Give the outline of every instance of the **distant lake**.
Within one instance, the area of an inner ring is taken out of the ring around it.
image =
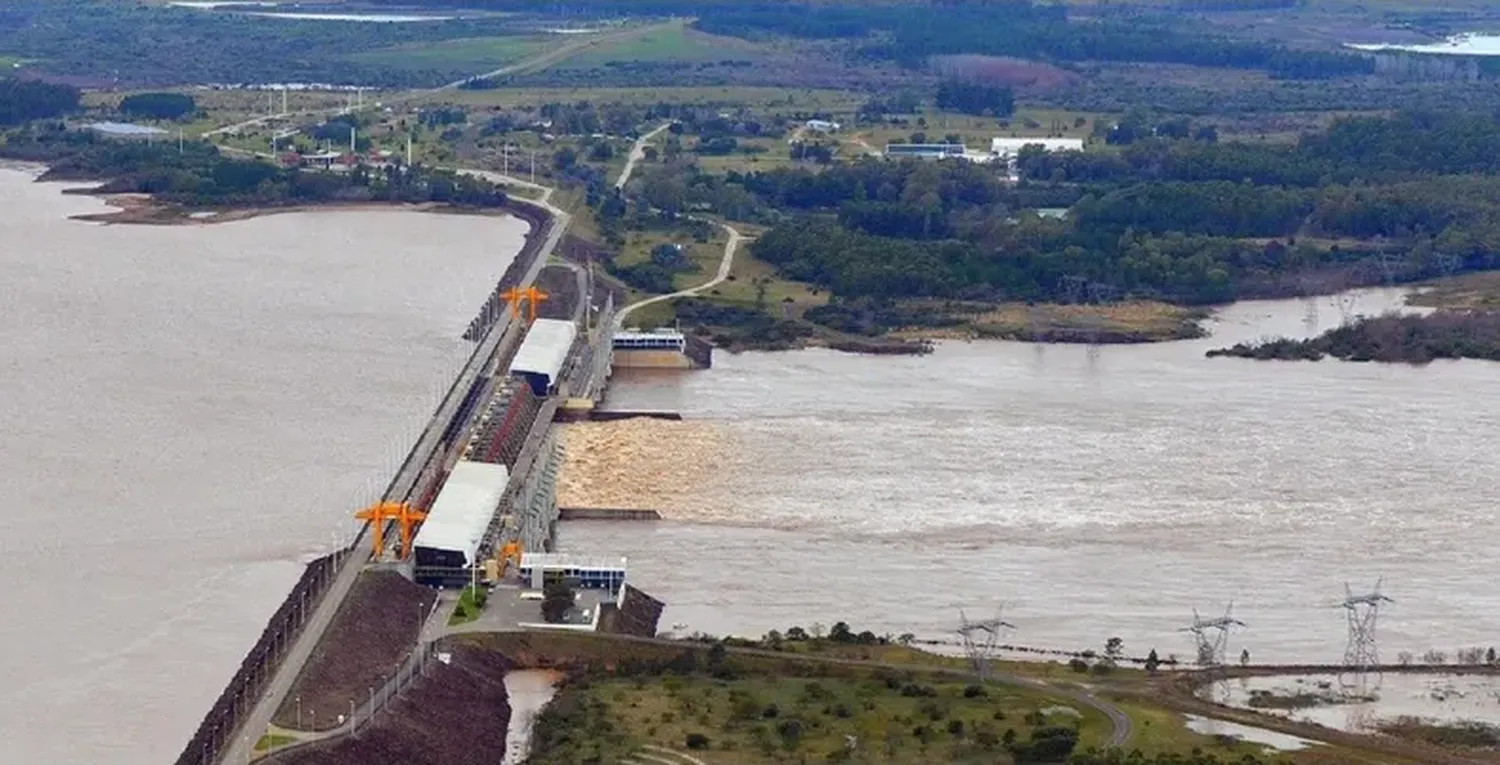
[[[1418,53],[1481,56],[1500,56],[1500,34],[1466,34],[1454,35],[1441,42],[1420,44],[1388,44],[1384,43],[1366,44],[1346,44],[1346,47],[1367,51],[1404,51]]]
[[[299,20],[401,23],[453,20],[454,16],[411,14],[373,13],[338,13],[274,11],[245,11],[242,15]],[[238,7],[276,8],[283,3],[252,0],[247,2],[238,2],[234,0],[178,0],[170,4],[175,6],[208,11],[223,11],[234,12],[230,9]]]

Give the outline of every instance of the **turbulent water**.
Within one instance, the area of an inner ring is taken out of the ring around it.
[[[0,453],[0,493],[10,505],[0,548],[0,675],[0,734],[7,763],[159,765],[174,759],[298,575],[304,562],[352,530],[346,516],[383,487],[470,348],[457,338],[519,247],[526,225],[513,219],[368,211],[277,215],[233,223],[174,227],[102,226],[65,219],[103,207],[94,199],[62,196],[57,184],[31,184],[31,174],[0,168]]]
[[[973,617],[992,615],[1003,601],[1015,644],[1100,649],[1108,636],[1121,636],[1130,653],[1194,654],[1190,637],[1178,631],[1194,614],[1220,615],[1229,601],[1248,627],[1232,637],[1232,653],[1247,647],[1256,661],[1341,661],[1345,638],[1344,582],[1367,589],[1381,576],[1394,602],[1383,611],[1379,637],[1385,654],[1500,642],[1500,597],[1493,585],[1500,416],[1500,365],[1479,361],[1441,362],[1423,367],[1336,362],[1298,363],[1204,358],[1205,349],[1268,335],[1304,335],[1339,323],[1350,310],[1349,299],[1239,304],[1222,312],[1209,339],[1156,345],[1091,348],[994,342],[948,343],[923,358],[863,357],[824,351],[717,356],[711,371],[615,377],[609,399],[615,408],[674,409],[718,425],[730,454],[718,479],[703,484],[699,501],[736,522],[570,523],[562,531],[563,549],[628,554],[633,582],[669,602],[662,628],[681,622],[687,631],[758,635],[769,629],[846,620],[857,629],[951,639],[962,607]],[[1401,303],[1394,291],[1360,293],[1351,312],[1378,312]]]

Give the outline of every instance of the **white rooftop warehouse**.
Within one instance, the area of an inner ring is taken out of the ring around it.
[[[1084,140],[1073,138],[993,138],[991,142],[990,153],[999,158],[1005,159],[1014,158],[1025,146],[1038,146],[1047,152],[1066,151],[1082,151],[1084,147]]]
[[[551,319],[537,319],[530,326],[508,369],[508,374],[522,374],[546,379],[541,387],[545,390],[538,391],[538,395],[546,395],[545,388],[556,385],[565,362],[577,336],[577,326],[571,321]]]
[[[508,470],[504,465],[458,460],[433,503],[413,542],[414,548],[463,554],[464,565],[474,566],[479,547],[496,513],[508,482]]]

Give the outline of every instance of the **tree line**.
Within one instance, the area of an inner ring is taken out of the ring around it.
[[[13,125],[34,120],[54,118],[75,110],[79,107],[80,92],[77,88],[15,78],[0,78],[0,125]]]
[[[147,193],[162,201],[186,205],[263,206],[341,201],[436,202],[463,206],[492,207],[504,205],[508,199],[500,188],[482,179],[418,166],[374,168],[359,165],[346,172],[313,172],[225,156],[212,144],[192,140],[181,145],[100,139],[91,132],[67,130],[56,124],[14,131],[0,148],[0,156],[49,163],[49,178],[106,180],[100,191]]]

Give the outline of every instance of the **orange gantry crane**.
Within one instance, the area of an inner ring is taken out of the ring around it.
[[[387,522],[396,521],[399,527],[401,542],[397,555],[397,559],[404,559],[410,555],[412,538],[415,529],[426,517],[426,513],[402,503],[392,502],[379,502],[355,513],[355,518],[367,521],[372,527],[372,558],[377,561],[381,559],[384,549],[384,530]]]
[[[524,289],[510,288],[500,293],[500,298],[509,304],[511,314],[513,318],[519,317],[521,304],[525,303],[527,307],[528,323],[536,321],[539,303],[548,299],[549,295],[533,286]]]

